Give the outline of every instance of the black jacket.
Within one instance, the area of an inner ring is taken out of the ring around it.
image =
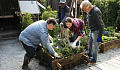
[[[61,6],[59,6],[59,9],[57,19],[59,19],[59,22],[57,23],[62,23],[60,22],[65,23],[65,20],[68,16],[69,18],[69,7],[66,5],[64,8],[65,12],[64,17],[62,20],[60,19],[61,17],[60,13],[61,15]]]

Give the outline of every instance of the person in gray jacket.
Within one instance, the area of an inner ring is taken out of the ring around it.
[[[49,38],[48,30],[53,30],[53,28],[54,28],[56,24],[56,20],[54,18],[50,18],[46,21],[42,21],[44,20],[37,21],[33,23],[26,28],[21,32],[19,36],[19,40],[22,42],[24,49],[25,47],[26,53],[24,57],[24,60],[22,68],[24,70],[30,70],[30,68],[28,66],[29,63],[32,58],[34,57],[36,50],[37,49],[39,44],[42,43],[43,43],[44,46],[48,48],[47,49],[50,51],[48,52],[54,55],[54,56],[59,58],[61,56],[58,56],[58,55],[54,50],[50,44],[49,40],[48,36]]]
[[[90,34],[89,47],[89,54],[88,54],[91,59],[92,56],[92,58],[88,64],[88,65],[92,65],[96,63],[97,59],[97,57],[99,46],[98,42],[102,42],[102,35],[104,28],[104,23],[102,19],[102,14],[99,8],[95,6],[94,6],[88,1],[82,1],[81,5],[80,6],[82,10],[83,8],[84,12],[86,12],[88,15],[88,22],[90,30]]]

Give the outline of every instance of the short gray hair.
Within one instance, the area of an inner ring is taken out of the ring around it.
[[[84,2],[83,0],[80,6],[81,10],[83,7],[87,7],[87,10],[92,4],[90,2],[85,0]]]

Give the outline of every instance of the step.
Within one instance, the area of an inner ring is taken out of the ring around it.
[[[20,32],[19,30],[2,30],[4,31],[0,31],[0,39],[6,39],[15,38],[19,36]]]

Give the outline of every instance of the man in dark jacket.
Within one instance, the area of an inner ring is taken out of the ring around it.
[[[61,35],[61,38],[65,38],[68,39],[68,35],[69,37],[68,33],[69,35],[67,27],[65,25],[65,20],[69,15],[69,8],[66,4],[66,0],[60,0],[59,4],[60,3],[57,19],[60,20],[58,22],[60,26],[61,33],[60,37]]]
[[[81,5],[80,6],[82,10],[83,8],[84,12],[86,12],[88,15],[88,22],[90,30],[90,34],[89,49],[89,57],[92,57],[92,60],[87,64],[90,65],[94,65],[92,64],[96,63],[97,59],[97,57],[99,46],[98,42],[102,42],[102,35],[104,28],[104,23],[102,19],[102,14],[99,8],[95,6],[94,6],[88,1],[82,1]]]
[[[66,0],[60,0],[59,4],[60,3],[58,14],[57,19],[59,19],[59,22],[62,27],[65,22],[65,20],[69,15],[69,8],[66,4]]]

